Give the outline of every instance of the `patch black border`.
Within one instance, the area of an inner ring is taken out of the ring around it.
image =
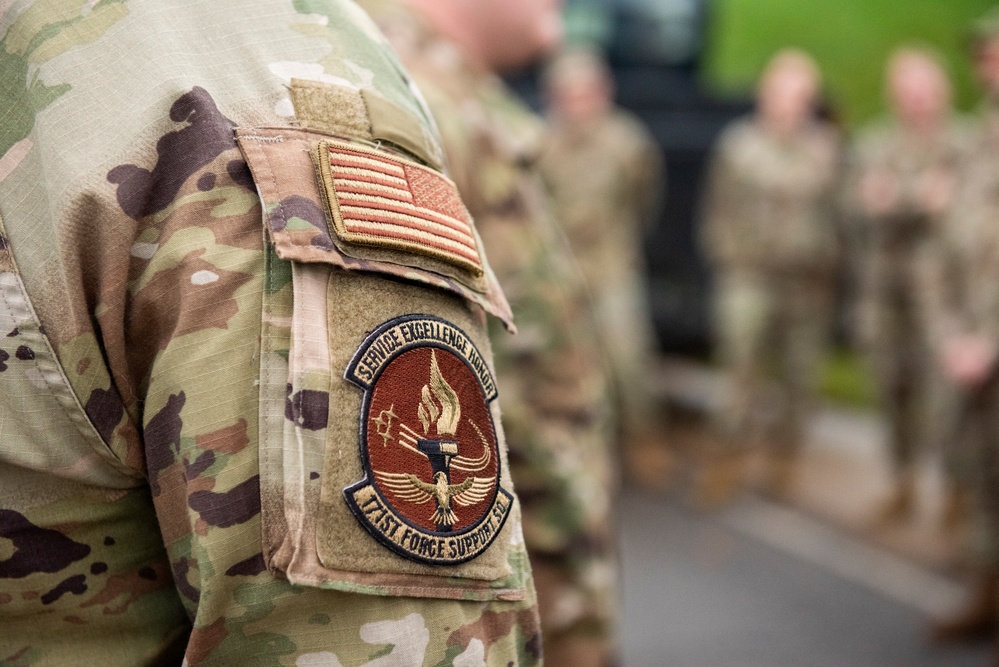
[[[420,347],[429,347],[443,350],[460,359],[478,380],[478,387],[487,406],[498,396],[495,379],[486,365],[485,372],[491,381],[492,389],[487,391],[478,372],[463,354],[441,341],[413,341],[393,350],[382,363],[369,381],[358,376],[357,367],[374,341],[387,331],[407,322],[418,321],[429,321],[442,324],[459,332],[484,364],[485,359],[469,335],[460,327],[440,317],[424,314],[412,314],[395,317],[382,323],[367,335],[354,353],[344,372],[344,379],[359,387],[363,392],[359,418],[359,449],[364,478],[344,488],[342,492],[349,508],[361,525],[379,542],[395,553],[407,559],[431,565],[458,565],[471,561],[486,551],[502,530],[513,506],[513,495],[502,486],[503,475],[498,433],[491,411],[486,409],[495,444],[497,460],[496,485],[488,510],[473,524],[457,531],[428,531],[397,512],[374,481],[368,451],[368,420],[372,391],[385,369],[401,354]],[[373,525],[356,500],[356,495],[370,486],[383,506],[388,509],[396,520],[428,538],[451,538],[464,536],[479,530],[502,502],[507,504],[492,534],[474,552],[462,557],[445,559],[425,557],[404,548]]]

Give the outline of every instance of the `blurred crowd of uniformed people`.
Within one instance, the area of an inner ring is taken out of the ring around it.
[[[940,522],[955,535],[967,528],[968,605],[957,614],[934,623],[932,636],[941,641],[996,637],[999,606],[999,225],[991,224],[999,214],[999,12],[977,22],[969,48],[985,97],[975,117],[961,118],[952,107],[950,79],[935,51],[916,45],[897,49],[884,66],[885,117],[848,139],[835,124],[819,116],[823,74],[808,52],[788,48],[775,54],[759,78],[753,112],[725,127],[714,147],[699,216],[700,248],[713,273],[713,350],[727,381],[697,463],[693,498],[704,508],[720,507],[746,485],[749,456],[766,460],[763,490],[785,500],[794,487],[820,373],[839,319],[875,379],[888,429],[886,455],[891,462],[892,486],[876,516],[884,526],[908,521],[916,511],[916,461],[929,448],[942,453],[946,500]],[[670,431],[663,404],[648,391],[656,354],[641,245],[663,202],[666,174],[659,146],[636,118],[614,105],[614,76],[597,48],[557,45],[559,2],[526,0],[472,4],[431,0],[363,0],[363,4],[386,32],[428,102],[442,135],[449,171],[471,211],[497,276],[511,303],[520,334],[493,337],[503,420],[541,607],[546,661],[554,665],[608,665],[616,661],[619,596],[614,509],[619,480],[649,482],[648,451],[669,459]],[[543,116],[535,115],[503,82],[499,75],[542,59]]]
[[[822,76],[814,60],[802,50],[786,49],[774,55],[759,80],[754,111],[726,128],[715,145],[700,223],[701,247],[713,273],[714,350],[730,381],[713,417],[716,439],[701,468],[696,488],[700,503],[711,507],[729,499],[745,482],[750,452],[766,460],[763,489],[786,499],[795,485],[808,416],[816,402],[820,365],[829,353],[839,300],[849,341],[869,368],[887,424],[886,453],[891,469],[890,491],[876,511],[875,523],[885,528],[912,520],[916,514],[919,454],[933,449],[941,462],[944,492],[940,526],[952,536],[967,535],[962,544],[969,585],[967,604],[952,616],[934,621],[929,636],[941,642],[995,638],[999,612],[999,224],[999,12],[982,17],[973,28],[968,50],[985,96],[975,117],[961,117],[952,107],[950,79],[941,59],[931,48],[917,45],[895,49],[884,66],[885,115],[848,139],[818,113]]]

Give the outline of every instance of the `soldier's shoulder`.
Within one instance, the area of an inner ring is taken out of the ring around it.
[[[761,135],[759,127],[752,115],[745,115],[734,119],[724,126],[718,136],[715,144],[717,152],[725,152],[739,150],[759,140]]]
[[[608,116],[607,123],[619,132],[633,137],[642,138],[649,136],[649,132],[647,126],[637,114],[627,109],[620,107],[615,107]]]
[[[631,152],[640,153],[655,143],[655,139],[647,125],[634,112],[621,108],[615,108],[607,116],[600,131],[605,135],[607,141],[612,145],[616,146],[623,152]]]

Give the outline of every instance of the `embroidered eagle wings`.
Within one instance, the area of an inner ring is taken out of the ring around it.
[[[401,500],[418,504],[424,503],[433,498],[436,502],[436,509],[430,518],[441,528],[449,529],[458,521],[458,517],[451,508],[451,500],[462,506],[471,506],[486,499],[493,487],[493,479],[469,476],[459,484],[449,484],[446,473],[439,471],[434,474],[435,484],[426,483],[413,474],[376,471],[377,479],[383,487],[394,492]]]
[[[426,483],[413,474],[376,471],[377,479],[383,487],[390,490],[398,496],[400,500],[421,504],[433,499],[441,500],[441,484]],[[461,506],[469,506],[485,500],[491,492],[494,479],[469,476],[459,484],[447,484],[445,479],[446,506],[452,500]],[[438,472],[435,479],[444,474]]]

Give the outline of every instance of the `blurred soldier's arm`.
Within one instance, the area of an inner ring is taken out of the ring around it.
[[[850,240],[850,231],[845,225],[840,203],[841,194],[849,177],[849,161],[848,152],[844,145],[844,140],[840,132],[832,126],[823,126],[821,134],[824,138],[828,155],[825,167],[828,174],[826,183],[819,196],[819,209],[828,231],[827,236],[828,251],[826,255],[830,275],[840,272],[849,260]]]
[[[850,329],[855,343],[869,352],[877,335],[878,294],[880,267],[874,227],[871,220],[870,206],[865,206],[862,185],[870,169],[870,149],[862,138],[855,141],[847,155],[839,201],[846,251],[853,290],[850,311]]]
[[[739,246],[740,186],[730,161],[729,152],[730,133],[726,130],[717,141],[710,159],[704,197],[702,201],[702,220],[699,235],[700,248],[715,267],[731,265],[739,255]]]
[[[633,185],[632,201],[634,201],[637,221],[647,229],[657,222],[659,213],[664,205],[668,188],[667,169],[660,146],[648,129],[638,123],[636,118],[636,138],[638,142],[636,158],[631,166],[634,174],[630,180]]]
[[[968,390],[976,389],[995,375],[999,350],[999,262],[995,261],[993,220],[995,208],[993,202],[996,181],[991,151],[980,137],[959,123],[954,129],[954,155],[957,162],[935,187],[939,191],[926,196],[938,200],[943,212],[934,219],[933,232],[919,263],[921,293],[928,330],[945,374],[955,383]]]
[[[966,310],[974,296],[966,293],[962,276],[968,258],[963,256],[944,238],[938,238],[926,246],[920,255],[918,270],[923,317],[941,368],[949,379],[963,389],[974,390],[994,373],[999,340],[999,332],[975,325],[967,315]],[[995,320],[999,324],[999,312]]]

